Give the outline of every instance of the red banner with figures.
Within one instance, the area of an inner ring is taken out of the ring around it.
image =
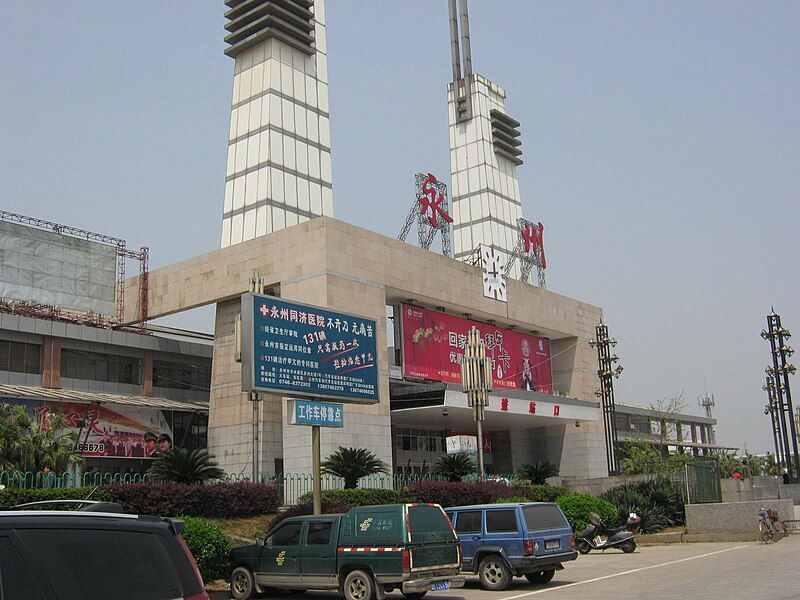
[[[401,304],[403,376],[453,383],[461,383],[460,365],[463,359],[468,333],[473,325],[477,327],[485,344],[487,355],[492,361],[494,387],[498,389],[517,389],[553,393],[550,348],[550,340],[513,330],[501,328],[417,306]]]

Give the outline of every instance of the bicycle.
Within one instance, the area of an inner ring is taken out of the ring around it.
[[[761,508],[758,513],[759,521],[759,531],[760,539],[763,543],[768,544],[776,540],[776,534],[778,534],[777,541],[789,535],[789,530],[786,522],[778,521],[778,513],[774,509],[768,508]]]

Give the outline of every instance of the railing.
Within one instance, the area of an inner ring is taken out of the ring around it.
[[[113,484],[128,484],[151,483],[155,482],[148,473],[143,474],[135,473],[101,473],[101,472],[77,474],[67,472],[59,473],[52,472],[47,475],[43,472],[21,471],[0,471],[0,484],[8,488],[67,488]],[[238,474],[227,474],[223,479],[228,482],[249,481],[249,477]]]

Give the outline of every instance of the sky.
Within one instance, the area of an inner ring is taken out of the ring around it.
[[[507,90],[506,111],[521,123],[524,165],[518,169],[525,218],[544,222],[548,288],[602,307],[625,371],[615,386],[618,401],[642,404],[683,393],[689,411],[699,414],[698,395],[714,394],[719,442],[754,451],[771,449],[772,440],[762,387],[770,351],[759,335],[772,304],[800,337],[800,253],[797,240],[800,170],[800,2],[573,2],[472,0],[469,8],[474,70]],[[130,246],[149,245],[152,269],[213,250],[219,247],[233,64],[223,53],[223,0],[109,2],[78,0],[74,2],[5,0],[0,6],[0,189],[0,208],[126,238]],[[446,86],[451,77],[446,0],[326,0],[335,217],[396,237],[414,196],[414,173],[428,170],[449,183]],[[207,307],[170,319],[169,324],[211,331],[213,314]]]

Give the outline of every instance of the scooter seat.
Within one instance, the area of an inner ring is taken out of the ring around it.
[[[620,526],[622,527],[613,528],[609,528],[605,531],[609,539],[610,538],[615,535],[621,532],[626,531],[626,527],[624,526]]]

